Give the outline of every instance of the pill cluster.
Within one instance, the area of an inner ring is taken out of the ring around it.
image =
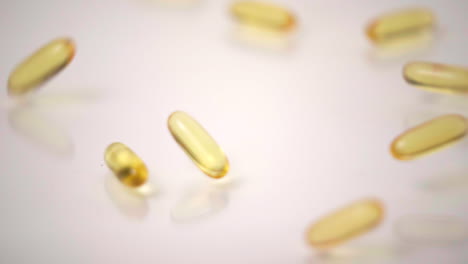
[[[368,231],[380,224],[384,217],[384,204],[376,198],[368,198],[353,203],[332,213],[313,223],[306,231],[306,240],[310,245],[319,249],[331,248]],[[467,133],[468,123],[465,117],[457,114],[447,114],[411,128],[397,136],[390,145],[390,154],[398,160],[412,160],[437,151],[462,139]],[[177,110],[169,116],[167,122],[168,129],[175,141],[201,171],[211,178],[218,179],[224,177],[229,171],[229,161],[223,150],[201,124],[188,114]],[[20,96],[30,93],[65,68],[72,60],[75,54],[75,44],[70,38],[60,38],[51,41],[19,64],[11,73],[8,82],[8,93],[12,96]],[[431,10],[424,8],[409,8],[378,16],[364,29],[370,41],[376,45],[380,45],[391,42],[397,42],[406,37],[434,30],[436,19]],[[431,62],[408,62],[403,68],[403,78],[409,84],[433,92],[457,94],[464,94],[468,92],[468,70],[462,67]],[[296,16],[286,8],[265,2],[251,1],[241,1],[233,3],[230,10],[234,18],[242,24],[276,32],[291,32],[297,25]],[[149,177],[149,171],[143,160],[125,144],[117,142],[109,145],[104,154],[104,159],[108,167],[123,184],[132,188],[144,185]]]

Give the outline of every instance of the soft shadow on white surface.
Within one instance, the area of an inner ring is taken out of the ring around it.
[[[29,102],[36,107],[40,107],[44,109],[48,108],[59,111],[60,107],[82,106],[86,104],[96,102],[101,99],[101,95],[95,90],[87,89],[78,89],[74,91],[61,92],[47,93],[43,93],[36,95],[32,98],[30,98]]]
[[[126,186],[119,181],[116,176],[109,172],[105,177],[105,181],[104,183],[106,191],[109,197],[118,209],[120,213],[130,219],[137,220],[141,220],[145,219],[149,212],[149,207],[147,199],[154,196],[159,192],[157,186],[149,182],[145,183],[144,185],[137,188],[131,188]]]
[[[373,48],[369,52],[369,57],[370,61],[378,63],[379,62],[398,62],[411,60],[417,56],[423,55],[430,52],[434,44],[436,39],[438,39],[440,34],[430,31],[423,31],[416,34],[410,35],[400,39],[381,44],[373,44]]]
[[[278,54],[285,53],[289,51],[293,50],[294,46],[295,38],[295,32],[278,32],[270,30],[261,29],[256,27],[245,25],[239,24],[241,25],[234,26],[231,32],[231,37],[234,43],[243,47],[251,48]]]
[[[191,8],[196,6],[200,4],[204,0],[137,0],[149,7],[152,6],[168,8],[180,9]]]
[[[171,211],[171,219],[176,223],[180,223],[191,222],[202,219],[215,214],[223,210],[227,206],[229,199],[228,191],[233,188],[237,187],[238,183],[239,183],[237,179],[233,179],[227,175],[225,179],[214,180],[206,181],[201,184],[197,184],[190,187],[183,195],[182,199],[178,201]]]
[[[328,250],[329,251],[317,252],[306,259],[305,263],[310,264],[354,264],[383,263],[391,262],[392,263],[397,263],[399,259],[403,258],[409,252],[409,248],[405,247],[400,244],[388,242],[374,242],[369,243],[344,246],[339,247]]]
[[[462,170],[448,173],[444,173],[444,175],[439,175],[435,177],[428,178],[419,184],[422,190],[431,193],[435,194],[442,193],[449,193],[466,192],[468,197],[468,169]]]
[[[55,155],[67,157],[72,157],[74,153],[74,145],[72,139],[66,131],[56,123],[47,118],[39,111],[37,107],[32,106],[29,104],[22,104],[16,106],[9,110],[8,115],[9,123],[12,129],[18,134],[30,142]]]
[[[434,50],[437,43],[443,40],[444,32],[439,29],[434,31],[428,30],[405,36],[396,40],[378,44],[370,42],[372,47],[367,51],[368,62],[378,66],[388,66],[403,65],[410,61],[418,60],[422,60]]]
[[[468,240],[468,224],[465,220],[454,216],[442,215],[407,215],[401,217],[394,222],[394,232],[401,240],[412,245],[455,245],[461,243],[466,243]]]
[[[14,98],[10,98],[3,103],[8,110],[8,116],[9,124],[14,131],[25,138],[30,142],[55,155],[66,157],[72,157],[74,154],[74,146],[73,141],[66,129],[52,119],[48,118],[49,114],[55,114],[60,113],[72,106],[84,107],[88,103],[94,102],[98,100],[98,96],[94,90],[79,90],[79,91],[59,93],[45,93],[38,94],[34,93],[19,97]]]

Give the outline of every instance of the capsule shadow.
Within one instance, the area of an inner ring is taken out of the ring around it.
[[[294,48],[295,38],[295,32],[280,32],[272,30],[264,29],[253,26],[240,24],[232,28],[231,33],[231,38],[234,43],[240,46],[264,51],[272,53],[276,53],[280,54],[289,52]]]
[[[139,0],[140,3],[145,5],[148,6],[153,6],[165,8],[176,9],[183,9],[192,8],[197,6],[203,2],[202,0]]]
[[[444,215],[406,215],[400,217],[394,222],[393,231],[398,238],[409,245],[416,246],[447,246],[465,244],[468,242],[468,224],[462,219],[454,216]]]
[[[109,197],[118,209],[120,213],[130,219],[135,220],[141,220],[145,219],[149,212],[148,198],[155,196],[158,192],[158,188],[154,184],[150,183],[146,183],[142,186],[137,188],[130,188],[122,184],[112,173],[108,173],[105,177],[105,181],[104,183],[106,191]]]
[[[51,153],[59,156],[70,157],[74,156],[74,144],[68,132],[56,123],[49,119],[44,115],[45,110],[63,110],[59,108],[76,105],[80,106],[84,104],[96,101],[99,97],[94,90],[81,90],[75,92],[40,94],[31,93],[20,97],[12,97],[6,103],[8,109],[8,118],[10,127],[18,134],[26,138],[31,142],[42,147]]]
[[[394,40],[380,44],[375,44],[368,52],[368,58],[373,63],[386,63],[395,62],[400,63],[417,58],[418,56],[426,54],[432,50],[436,43],[436,39],[440,38],[440,33],[429,30],[424,30],[417,33],[406,35]]]
[[[420,183],[419,186],[422,190],[432,193],[454,193],[460,191],[467,192],[468,196],[468,169],[466,170],[459,171],[448,173],[444,173],[444,175],[439,175],[435,177],[430,178]]]
[[[74,145],[70,137],[67,132],[55,123],[43,116],[37,108],[32,106],[29,104],[21,104],[14,107],[8,111],[8,118],[10,127],[18,134],[22,136],[34,144],[37,145],[55,155],[67,157],[72,157],[74,153]]]
[[[317,252],[316,254],[308,257],[305,263],[316,264],[351,264],[358,263],[362,264],[371,263],[381,263],[385,261],[394,261],[400,259],[409,252],[409,249],[401,244],[388,242],[376,242],[371,244],[356,244],[334,248],[330,250]]]
[[[197,184],[192,186],[187,190],[185,192],[182,199],[171,209],[171,218],[173,222],[178,223],[194,222],[215,214],[226,208],[229,200],[229,196],[228,191],[238,186],[239,182],[236,180],[226,176],[226,179],[211,180],[202,184]]]

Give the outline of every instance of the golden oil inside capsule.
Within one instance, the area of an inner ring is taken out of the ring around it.
[[[284,8],[269,3],[254,1],[239,1],[241,2],[234,3],[231,7],[231,11],[234,16],[241,22],[250,25],[271,30],[287,31],[293,28],[296,24],[296,20],[294,16],[291,12]]]
[[[9,76],[8,85],[8,91],[10,95],[21,95],[31,91],[38,86],[59,72],[73,59],[75,52],[75,45],[71,39],[61,38],[50,42],[41,48],[17,66]]]
[[[421,88],[432,91],[444,93],[468,93],[468,69],[455,66],[426,62],[411,62],[406,65],[403,70],[403,75],[406,81]]]
[[[129,148],[125,145],[117,142],[112,144],[108,146],[105,152],[105,159],[107,166],[111,169],[121,182],[130,187],[137,187],[143,185],[146,181],[148,177],[148,171],[146,166],[142,160]]]
[[[381,16],[370,23],[366,30],[367,35],[374,43],[383,43],[389,41],[395,41],[415,34],[419,34],[424,31],[431,30],[436,21],[433,14],[429,9],[419,8],[412,8],[389,13]]]
[[[185,112],[177,111],[170,115],[168,119],[168,127],[172,135],[176,141],[199,168],[207,175],[214,178],[220,178],[227,174],[229,167],[229,162],[224,152],[215,141],[200,124]]]
[[[315,223],[308,229],[306,236],[308,242],[313,246],[320,249],[326,249],[337,245],[363,233],[368,231],[379,224],[383,217],[384,210],[382,204],[378,201],[374,199],[366,199],[354,203],[332,213],[326,216]]]
[[[465,117],[458,115],[445,115],[424,123],[405,132],[396,138],[391,145],[391,152],[394,157],[401,160],[411,160],[423,155],[431,153],[451,144],[464,137],[467,131],[467,123]]]

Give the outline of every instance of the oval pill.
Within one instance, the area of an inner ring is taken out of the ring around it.
[[[146,181],[148,177],[148,171],[146,166],[144,163],[132,150],[122,143],[116,142],[108,146],[105,152],[105,160],[107,165],[114,173],[121,182],[126,185],[130,187],[137,187],[143,185]]]
[[[171,114],[168,119],[168,127],[173,137],[195,164],[207,175],[213,178],[220,178],[227,174],[229,167],[229,163],[225,154],[215,141],[199,123],[185,112],[178,111]]]
[[[405,65],[403,72],[404,79],[409,83],[424,89],[437,92],[446,93],[468,93],[468,69],[456,66],[426,62],[412,62]]]
[[[464,137],[467,131],[467,124],[466,120],[463,116],[451,114],[438,117],[408,130],[396,138],[391,145],[391,152],[394,157],[400,160],[411,160],[423,155],[431,153],[459,140]]]
[[[52,41],[42,47],[17,66],[9,76],[8,85],[8,91],[10,95],[21,95],[29,92],[52,77],[59,72],[70,63],[74,56],[75,52],[75,46],[72,40],[67,38],[60,38]]]
[[[411,8],[409,9],[400,10],[383,15],[373,20],[368,26],[366,30],[366,33],[370,40],[376,43],[382,43],[388,41],[393,41],[403,37],[410,36],[427,30],[431,30],[435,22],[435,18],[433,14],[429,9],[421,8]]]
[[[372,199],[366,199],[354,203],[336,211],[326,216],[315,223],[309,228],[306,234],[306,238],[310,245],[320,249],[324,249],[332,247],[370,230],[379,224],[383,217],[384,210],[382,205],[378,200]]]
[[[264,2],[254,1],[241,1],[234,3],[231,7],[231,11],[234,17],[238,19],[242,23],[258,27],[282,31],[286,31],[291,29],[296,25],[296,20],[293,14],[285,8],[268,3]]]

